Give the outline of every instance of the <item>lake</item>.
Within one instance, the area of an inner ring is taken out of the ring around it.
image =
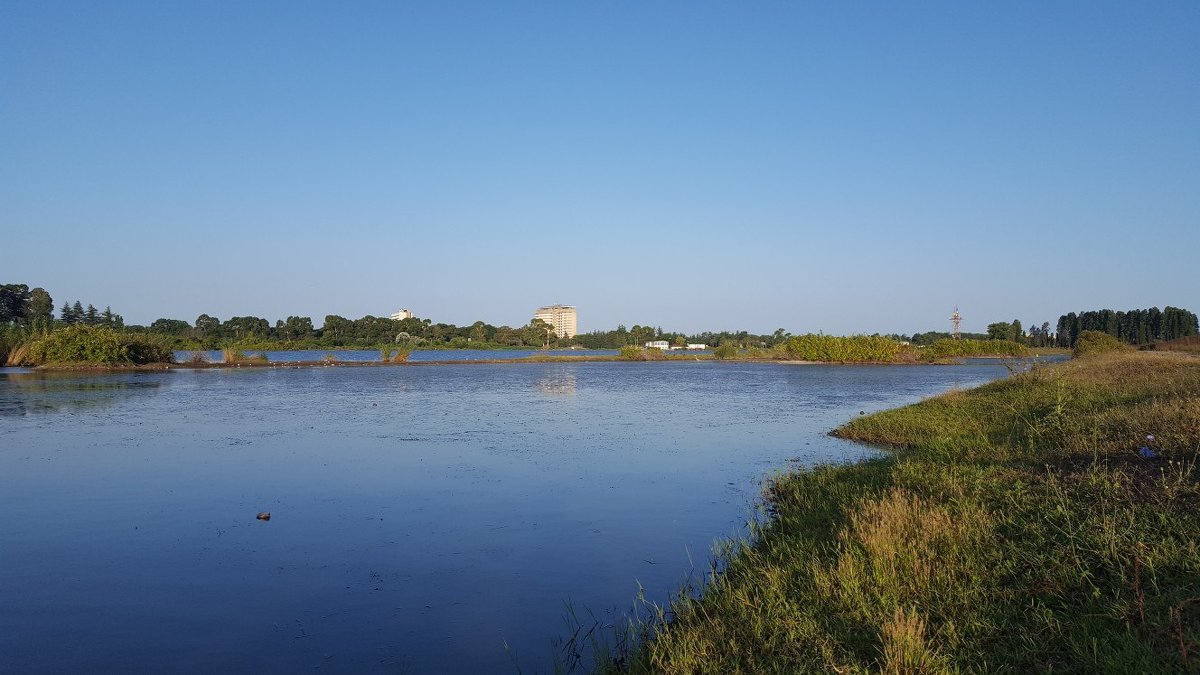
[[[88,375],[0,369],[0,671],[261,671],[544,672],[552,667],[556,639],[566,635],[566,604],[611,621],[631,605],[640,585],[649,600],[663,602],[690,574],[703,579],[714,538],[744,534],[766,478],[779,469],[862,459],[875,451],[826,435],[848,418],[1007,375],[994,361],[950,366],[820,366],[706,362],[447,364],[429,367],[189,370]]]
[[[618,350],[556,350],[522,349],[488,350],[465,349],[427,350],[416,349],[411,352],[408,362],[510,360],[538,356],[573,357],[612,356],[618,354]],[[324,361],[329,355],[336,361],[358,362],[381,362],[380,350],[329,349],[329,350],[248,351],[249,354],[266,354],[268,361],[273,363],[306,362]],[[223,361],[222,351],[206,351],[201,354],[209,362],[219,363]],[[190,351],[174,351],[175,361],[186,362],[197,352]],[[698,352],[673,352],[678,353],[711,353],[711,351]]]

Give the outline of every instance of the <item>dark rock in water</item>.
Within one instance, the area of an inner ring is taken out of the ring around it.
[[[261,512],[257,514],[256,519],[264,521],[269,521],[271,518],[271,512]]]

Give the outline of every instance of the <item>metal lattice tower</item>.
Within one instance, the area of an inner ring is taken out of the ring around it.
[[[961,326],[962,316],[959,311],[957,306],[956,306],[950,318],[952,325],[951,337],[954,339],[961,339]]]

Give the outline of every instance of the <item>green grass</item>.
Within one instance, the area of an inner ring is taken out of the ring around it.
[[[684,673],[1200,672],[1200,473],[1196,469],[1200,437],[1200,359],[1164,354],[1114,353],[1045,367],[970,391],[954,392],[911,406],[855,419],[835,432],[840,436],[894,447],[885,459],[779,475],[771,483],[768,520],[753,526],[748,541],[726,542],[701,592],[684,591],[666,607],[643,605],[629,624],[602,638],[592,634],[601,671]],[[1147,434],[1155,434],[1159,458],[1145,459],[1137,453]]]

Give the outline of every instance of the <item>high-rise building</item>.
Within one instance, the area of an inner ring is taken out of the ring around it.
[[[575,306],[559,305],[551,305],[538,308],[535,313],[534,319],[540,319],[554,328],[556,334],[560,337],[571,338],[577,334],[577,314]]]

